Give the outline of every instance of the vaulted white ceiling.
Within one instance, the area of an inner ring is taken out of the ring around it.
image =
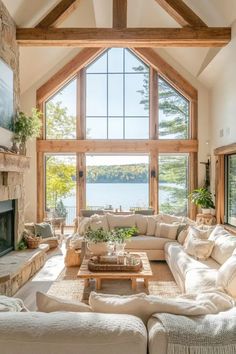
[[[22,94],[54,68],[60,66],[60,63],[70,59],[80,50],[79,48],[49,47],[42,48],[24,47],[20,49],[20,70],[21,90]],[[186,70],[205,84],[210,86],[214,82],[215,76],[214,74],[224,61],[224,56],[227,56],[227,49],[207,48],[165,48],[164,51],[182,65]],[[112,27],[112,0],[80,0],[79,6],[64,22],[61,27]],[[179,27],[175,20],[160,7],[155,0],[128,0],[128,27]],[[236,20],[236,0],[184,0],[188,6],[192,8],[209,26],[230,26]],[[3,0],[11,15],[19,27],[33,27],[61,0]]]

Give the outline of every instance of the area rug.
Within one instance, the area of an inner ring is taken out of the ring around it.
[[[137,280],[137,288],[135,291],[131,289],[131,280],[102,280],[102,289],[96,292],[111,294],[128,295],[143,292],[154,295],[160,295],[164,297],[176,297],[181,293],[176,283],[175,282],[171,272],[165,262],[150,262],[153,273],[153,278],[150,279],[148,289],[144,287],[143,281],[140,279]],[[57,280],[53,282],[47,293],[51,295],[74,300],[78,300],[87,302],[91,291],[95,290],[95,281],[90,281],[89,287],[84,288],[84,281],[77,278],[78,268],[76,267],[69,268],[65,268],[59,276]]]

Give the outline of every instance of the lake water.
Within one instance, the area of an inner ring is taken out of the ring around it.
[[[149,196],[149,185],[144,183],[88,183],[86,186],[86,202],[87,206],[92,207],[106,207],[110,205],[115,209],[122,206],[122,210],[128,210],[132,207],[139,207],[144,208],[148,206]],[[70,224],[75,217],[75,193],[71,196],[63,199],[63,202],[66,207],[68,207],[68,214],[67,223]],[[168,191],[159,190],[159,198],[160,202],[168,197]]]

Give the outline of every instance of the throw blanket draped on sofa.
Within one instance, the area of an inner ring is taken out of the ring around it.
[[[168,338],[168,345],[167,354],[236,354],[236,312],[231,310],[220,313],[216,315],[196,316],[192,317],[178,316],[170,314],[156,314],[153,316],[160,320],[165,328]]]

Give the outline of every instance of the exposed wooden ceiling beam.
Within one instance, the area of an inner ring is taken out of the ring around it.
[[[40,103],[44,101],[49,97],[74,76],[75,76],[77,72],[87,65],[101,53],[105,49],[97,48],[85,48],[79,52],[76,56],[65,65],[45,83],[37,90],[37,102]]]
[[[133,51],[142,59],[151,66],[165,78],[170,81],[173,86],[180,91],[191,100],[197,100],[197,90],[181,75],[169,64],[158,54],[151,48],[132,48]]]
[[[231,39],[231,28],[204,27],[193,28],[189,27],[183,28],[132,28],[122,29],[100,28],[18,28],[16,34],[16,38],[19,44],[23,46],[56,46],[101,47],[219,47],[227,45]]]
[[[191,9],[181,0],[156,0],[157,3],[172,17],[183,27],[189,26],[198,27],[206,27],[207,25],[202,21],[200,17],[195,14],[192,9]]]
[[[113,0],[113,28],[126,28],[127,26],[127,0]]]
[[[67,18],[70,14],[72,12],[75,10],[79,3],[79,0],[61,0],[46,16],[42,19],[36,27],[36,28],[40,28],[55,27],[57,26]]]

